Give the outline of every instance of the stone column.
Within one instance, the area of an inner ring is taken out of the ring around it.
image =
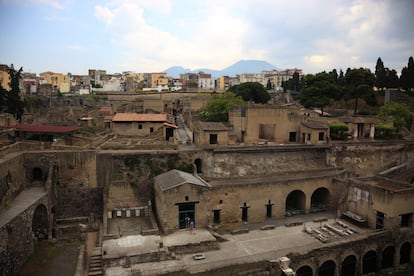
[[[375,125],[371,124],[370,127],[370,132],[369,137],[370,139],[374,139],[375,137],[374,138],[375,134]]]

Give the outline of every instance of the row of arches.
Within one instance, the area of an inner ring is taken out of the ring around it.
[[[305,212],[306,204],[306,196],[304,192],[300,190],[294,190],[288,194],[285,204],[286,215],[293,215],[303,213]],[[312,194],[311,198],[310,211],[313,212],[322,211],[327,209],[329,205],[330,193],[327,188],[322,187],[315,190]]]
[[[403,243],[399,249],[399,259],[395,261],[396,251],[394,246],[388,246],[382,251],[381,256],[378,256],[377,252],[373,250],[368,251],[362,256],[360,269],[358,265],[358,258],[354,255],[348,255],[341,263],[340,273],[336,274],[337,267],[335,262],[331,260],[327,260],[319,266],[317,275],[322,276],[331,276],[336,275],[349,276],[373,273],[378,272],[379,270],[391,268],[398,264],[394,263],[396,261],[401,265],[406,264],[411,262],[412,246],[410,242]],[[311,276],[316,274],[310,266],[306,265],[297,269],[296,274],[298,276]],[[381,257],[380,267],[377,266],[377,257]]]

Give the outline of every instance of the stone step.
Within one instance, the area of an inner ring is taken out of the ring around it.
[[[103,271],[92,271],[94,272],[90,272],[89,271],[88,276],[96,276],[103,275]]]
[[[91,254],[90,259],[102,259],[102,255],[92,255]]]
[[[90,263],[89,267],[102,267],[102,263],[101,262],[99,263]]]
[[[89,268],[89,272],[98,271],[102,271],[102,267],[91,267],[93,268]]]

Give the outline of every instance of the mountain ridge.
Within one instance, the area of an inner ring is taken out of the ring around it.
[[[238,74],[247,73],[260,73],[264,70],[278,70],[278,68],[266,61],[260,60],[240,60],[221,70],[217,70],[206,68],[201,68],[192,70],[188,68],[185,68],[181,66],[172,66],[162,72],[167,72],[167,75],[174,78],[178,78],[180,74],[191,73],[196,73],[203,72],[211,75],[215,78],[222,76],[228,76],[233,77]]]

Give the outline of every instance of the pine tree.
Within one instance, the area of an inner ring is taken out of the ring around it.
[[[379,57],[376,64],[375,71],[375,86],[381,90],[387,87],[387,73],[383,63],[380,57]]]
[[[408,66],[403,68],[401,73],[400,82],[401,88],[402,88],[408,92],[414,90],[414,62],[413,57],[410,57],[408,62]]]

